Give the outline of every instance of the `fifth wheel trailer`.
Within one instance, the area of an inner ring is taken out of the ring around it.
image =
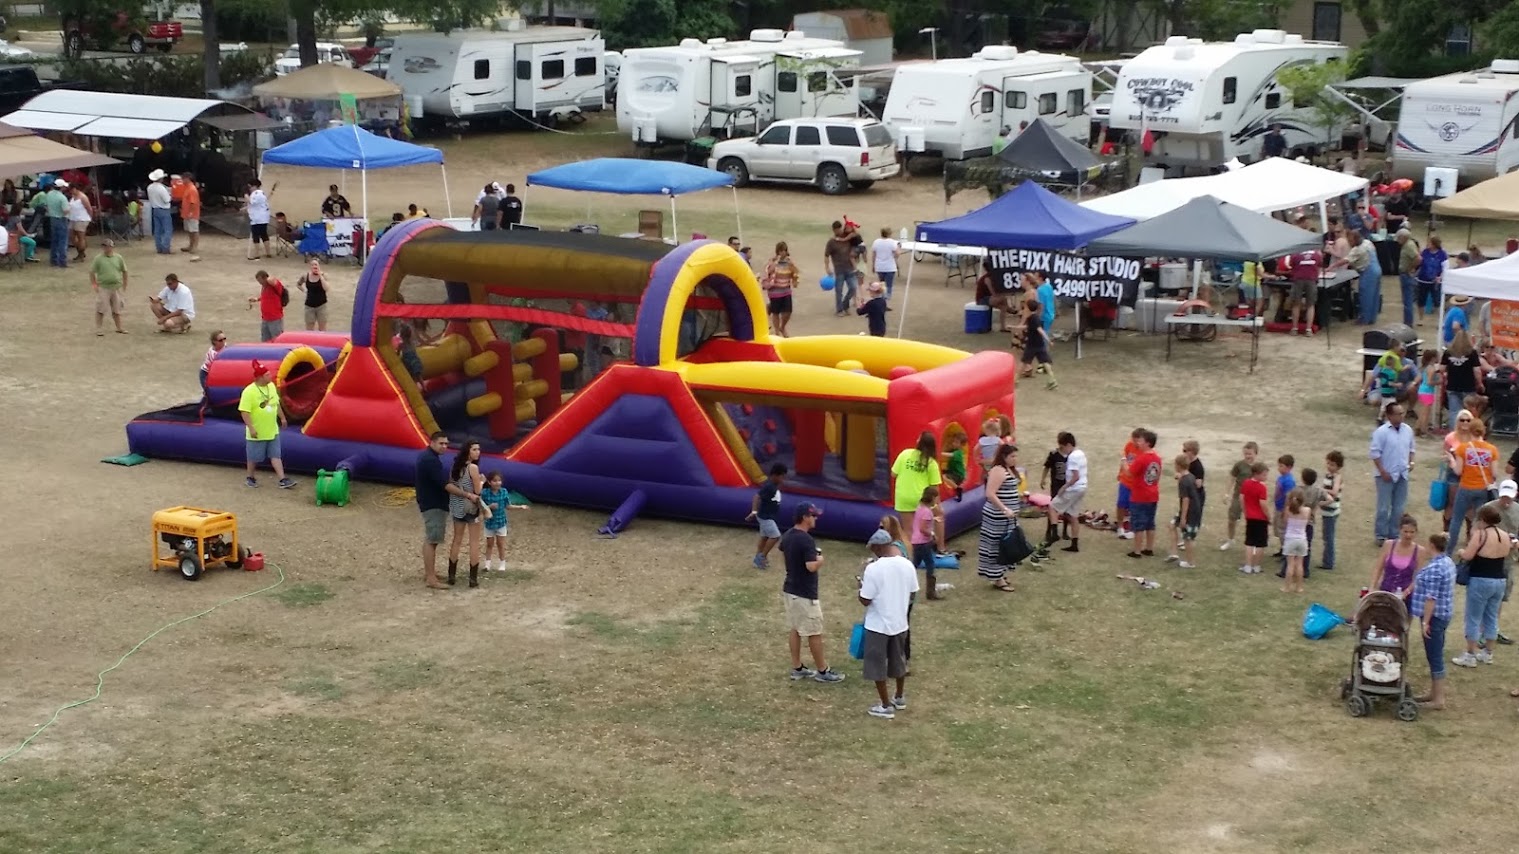
[[[1513,171],[1519,164],[1519,82],[1519,60],[1498,59],[1488,69],[1447,75],[1410,83],[1403,89],[1396,139],[1390,165],[1393,177],[1414,179],[1421,187],[1425,170],[1430,167],[1445,167],[1458,169],[1458,185],[1464,186]]]

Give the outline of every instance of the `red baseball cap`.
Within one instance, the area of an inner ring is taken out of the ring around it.
[[[269,374],[268,368],[259,361],[253,360],[251,364],[252,373],[255,378]]]

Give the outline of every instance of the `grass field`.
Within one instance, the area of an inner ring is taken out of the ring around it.
[[[1331,341],[1267,336],[1258,372],[1247,374],[1243,339],[1183,346],[1165,363],[1162,341],[1127,333],[1089,344],[1080,363],[1058,346],[1059,392],[1022,386],[1017,411],[1023,464],[1035,469],[1058,429],[1073,429],[1093,462],[1092,506],[1111,504],[1117,449],[1136,423],[1158,430],[1165,455],[1195,437],[1211,474],[1200,569],[1184,571],[1122,558],[1123,544],[1095,532],[1044,572],[1017,572],[1014,596],[989,591],[969,569],[945,574],[949,598],[916,608],[910,707],[889,723],[864,715],[874,696],[844,652],[862,546],[830,542],[821,585],[832,657],[849,677],[841,686],[788,682],[776,572],[751,569],[751,532],[642,518],[615,541],[592,536],[604,515],[539,506],[512,515],[511,571],[490,574],[478,591],[426,592],[418,582],[416,510],[388,487],[360,483],[348,508],[312,507],[308,491],[246,490],[236,469],[157,462],[126,470],[94,462],[119,450],[125,420],[190,395],[205,338],[152,336],[134,313],[131,336],[93,337],[80,271],[1,274],[0,398],[9,449],[1,525],[0,757],[68,701],[90,695],[95,676],[157,627],[286,578],[279,586],[163,632],[107,677],[100,701],[72,710],[0,769],[0,852],[770,852],[815,851],[1085,852],[1516,851],[1519,833],[1505,811],[1514,794],[1516,654],[1504,647],[1496,665],[1451,672],[1451,707],[1412,723],[1347,717],[1336,696],[1351,655],[1346,631],[1312,643],[1298,629],[1311,600],[1348,612],[1371,570],[1368,410],[1356,404],[1359,335],[1338,326]],[[1351,459],[1339,571],[1313,574],[1305,597],[1280,594],[1274,578],[1237,575],[1238,552],[1221,553],[1224,473],[1246,439],[1314,466],[1333,447]],[[847,210],[872,227],[938,217],[945,203],[934,181],[914,179],[836,201],[797,188],[742,191],[745,239],[758,247],[784,237],[804,259],[818,253],[825,223]],[[276,564],[261,574],[213,572],[193,586],[143,566],[150,512],[182,502],[236,510],[244,536]],[[446,143],[456,206],[486,179],[513,180],[545,163],[621,149],[620,138],[507,134]],[[204,320],[248,341],[257,320],[243,309],[251,273],[231,239],[209,236],[200,266],[128,245],[129,264],[148,282],[175,268],[192,284]],[[960,332],[962,292],[920,264],[906,334],[975,350],[1004,344]],[[436,172],[372,181],[376,210],[436,199]],[[825,294],[812,287],[798,294],[797,333],[857,332],[862,324],[831,318]],[[728,231],[730,197],[712,194],[680,200],[682,230]],[[584,200],[533,190],[527,200],[533,219],[558,225],[582,219]],[[653,203],[596,198],[591,215],[610,232]],[[1425,443],[1410,506],[1426,529],[1438,519],[1419,501],[1434,465]],[[348,316],[356,270],[334,266],[335,319]],[[285,207],[327,179],[286,177]],[[1161,581],[1150,591],[1114,576],[1135,571]],[[1417,651],[1410,668],[1421,685],[1426,671]],[[981,201],[957,195],[953,214]]]

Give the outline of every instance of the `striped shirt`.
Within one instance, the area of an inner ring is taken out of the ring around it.
[[[1422,618],[1426,600],[1434,599],[1434,618],[1449,620],[1453,612],[1454,586],[1456,568],[1449,555],[1437,554],[1415,577],[1410,602],[1411,613],[1416,617]]]

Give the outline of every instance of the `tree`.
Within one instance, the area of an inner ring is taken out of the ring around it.
[[[1490,18],[1480,30],[1481,42],[1485,49],[1494,56],[1505,58],[1519,58],[1519,4],[1510,3]]]
[[[1326,63],[1307,63],[1285,67],[1278,71],[1277,80],[1290,94],[1294,105],[1312,117],[1314,126],[1323,130],[1326,145],[1334,142],[1334,132],[1357,115],[1356,109],[1329,90],[1332,85],[1345,80],[1345,68],[1342,62]]]
[[[687,38],[734,37],[737,31],[728,0],[613,0],[597,0],[597,10],[602,32],[610,48],[617,49],[665,45]]]

